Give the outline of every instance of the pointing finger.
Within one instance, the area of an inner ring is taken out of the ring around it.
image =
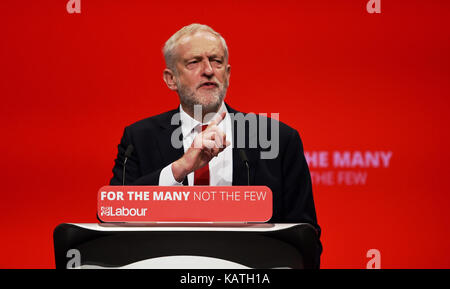
[[[219,114],[217,114],[211,122],[208,127],[209,127],[213,125],[217,125],[224,119],[226,115],[226,111],[224,111]]]

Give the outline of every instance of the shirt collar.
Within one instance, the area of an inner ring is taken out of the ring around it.
[[[192,133],[196,126],[206,124],[210,124],[211,120],[209,122],[205,123],[201,123],[195,119],[193,118],[185,112],[180,103],[179,110],[180,108],[180,113],[181,127],[183,138],[184,139],[190,135]],[[218,113],[225,111],[228,113],[227,109],[223,101],[218,111]]]

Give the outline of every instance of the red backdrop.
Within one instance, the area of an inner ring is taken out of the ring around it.
[[[52,230],[61,222],[96,222],[96,191],[109,181],[118,143],[125,126],[140,119],[175,108],[178,103],[177,95],[166,88],[162,80],[163,60],[160,48],[169,36],[183,26],[195,22],[208,24],[225,36],[230,50],[231,78],[227,101],[232,107],[242,111],[280,114],[280,120],[297,129],[301,134],[314,178],[314,193],[319,223],[323,229],[322,268],[366,268],[368,249],[380,250],[382,268],[450,268],[448,170],[450,141],[448,131],[449,115],[450,39],[449,34],[450,2],[435,0],[381,1],[381,14],[369,14],[366,10],[367,0],[349,1],[195,1],[81,0],[81,14],[69,14],[66,10],[67,0],[15,1],[0,1],[0,87],[1,103],[0,110],[2,162],[0,268],[54,268]],[[380,152],[392,154],[388,164],[362,163],[358,156]],[[353,157],[342,168],[333,163],[334,152]],[[319,166],[316,157],[321,153],[329,158]],[[364,177],[359,183],[352,183],[353,172]],[[350,172],[350,179],[339,179],[343,172]]]

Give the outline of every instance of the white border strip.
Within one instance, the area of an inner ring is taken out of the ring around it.
[[[202,225],[197,223],[190,223],[182,224],[178,223],[174,224],[137,224],[133,225],[127,224],[109,224],[87,223],[68,223],[85,229],[104,232],[105,231],[246,231],[257,232],[274,231],[287,229],[303,223],[275,224],[264,223],[260,224],[228,224],[224,225],[218,224],[206,224]]]

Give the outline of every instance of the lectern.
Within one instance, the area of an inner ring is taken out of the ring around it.
[[[239,269],[252,268],[256,269],[289,268],[297,269],[306,268],[312,268],[316,266],[318,236],[313,226],[309,224],[272,224],[268,223],[250,224],[231,223],[227,224],[208,223],[118,224],[105,223],[99,224],[85,224],[65,223],[57,226],[54,231],[54,243],[56,268],[66,269],[71,256],[68,252],[77,252],[79,261],[75,267],[83,269],[94,268],[126,268],[183,269]]]

